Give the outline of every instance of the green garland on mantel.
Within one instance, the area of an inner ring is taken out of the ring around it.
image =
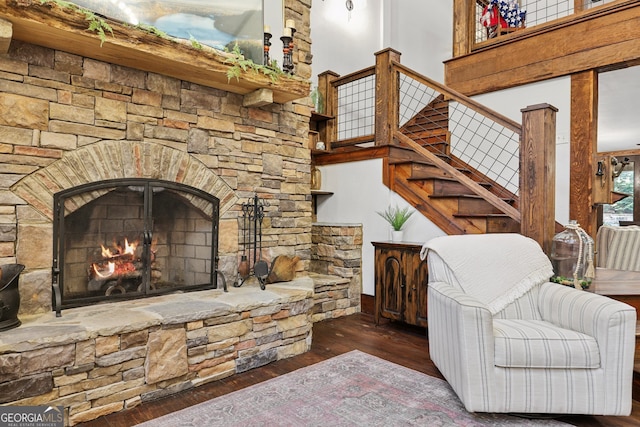
[[[270,78],[272,82],[276,82],[280,76],[284,76],[285,74],[278,65],[276,60],[272,60],[269,65],[257,64],[250,59],[245,58],[237,43],[232,50],[224,50],[227,54],[224,63],[232,65],[227,71],[228,81],[235,78],[238,82],[242,72],[252,71],[256,73],[260,73]],[[85,20],[89,22],[88,30],[97,34],[101,42],[101,48],[106,40],[106,32],[110,33],[114,36],[113,30],[109,24],[102,18],[90,10],[65,0],[39,0],[42,5],[53,3],[64,9],[69,9],[81,13],[85,16]],[[165,39],[173,40],[173,38],[166,33],[153,26],[143,24],[139,24],[134,27]],[[204,46],[192,36],[189,39],[190,46],[198,50],[203,50]],[[126,26],[129,24],[121,23]]]
[[[82,13],[85,17],[85,20],[89,21],[88,31],[96,32],[101,41],[100,45],[101,47],[106,40],[106,31],[110,32],[113,37],[113,30],[109,24],[103,19],[88,9],[81,7],[71,2],[60,0],[39,0],[42,5],[50,3],[54,3],[62,8],[69,9]]]
[[[272,60],[270,64],[268,65],[257,64],[250,59],[246,59],[240,50],[238,44],[236,44],[232,51],[224,50],[232,55],[223,61],[233,65],[227,71],[227,77],[229,81],[234,78],[238,81],[241,74],[241,72],[251,70],[256,73],[261,73],[270,78],[272,82],[276,82],[280,76],[286,75],[279,67],[276,60]]]

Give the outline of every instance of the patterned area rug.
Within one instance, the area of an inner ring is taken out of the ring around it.
[[[246,388],[138,425],[143,427],[212,426],[278,426],[282,427],[319,426],[549,426],[567,426],[567,424],[551,420],[524,419],[502,414],[478,414],[468,413],[448,384],[444,381],[384,360],[359,351],[353,351]]]

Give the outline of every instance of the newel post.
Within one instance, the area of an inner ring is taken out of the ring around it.
[[[555,212],[556,152],[555,148],[556,130],[556,118],[557,108],[548,104],[540,104],[522,108],[522,130],[520,148],[520,190],[521,234],[530,237],[539,243],[546,254],[550,254],[552,240],[555,234]]]
[[[375,53],[376,57],[375,71],[376,75],[375,100],[375,145],[382,145],[393,144],[393,132],[398,129],[398,102],[399,90],[398,73],[394,71],[392,61],[399,62],[401,53],[391,48],[388,48]]]
[[[332,71],[326,71],[318,75],[318,90],[324,101],[324,114],[333,118],[337,116],[338,94],[337,88],[332,84],[340,75]],[[337,140],[337,129],[335,125],[336,120],[327,120],[323,126],[319,127],[319,139],[327,144],[326,149],[331,150],[331,142]]]

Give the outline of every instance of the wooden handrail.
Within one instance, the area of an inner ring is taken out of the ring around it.
[[[332,144],[332,148],[336,148],[350,146],[354,146],[360,144],[366,143],[370,143],[375,141],[375,134],[370,134],[372,135],[367,135],[356,137],[341,140],[333,141]]]
[[[433,80],[412,70],[404,65],[394,61],[393,66],[404,74],[423,84],[424,84],[436,90],[449,98],[478,112],[507,128],[520,135],[521,133],[521,126],[520,124],[481,104],[476,101]]]
[[[357,80],[365,78],[371,76],[375,74],[375,66],[371,66],[361,70],[348,74],[344,76],[338,77],[332,81],[332,86],[335,87],[350,83]]]
[[[393,135],[401,142],[405,144],[437,166],[441,169],[449,174],[474,193],[483,198],[489,203],[511,218],[516,221],[520,221],[521,216],[519,211],[501,199],[455,168],[439,158],[434,154],[400,132],[396,130]]]

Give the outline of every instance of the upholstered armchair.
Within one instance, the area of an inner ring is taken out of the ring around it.
[[[633,307],[606,297],[547,281],[553,274],[551,263],[535,240],[517,234],[487,234],[438,237],[425,243],[421,253],[423,259],[427,256],[429,272],[428,297],[428,332],[430,357],[470,412],[626,415],[631,413],[636,320],[636,313]]]

